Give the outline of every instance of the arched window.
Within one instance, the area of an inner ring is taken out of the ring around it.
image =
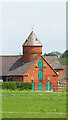
[[[34,82],[32,82],[32,90],[36,89],[35,88]]]
[[[39,90],[43,90],[43,83],[41,82],[39,82]]]
[[[49,82],[47,82],[47,87],[46,85],[47,90],[51,90],[51,83]]]
[[[43,62],[40,58],[39,63],[39,68],[43,68]]]
[[[39,80],[43,80],[43,72],[41,71],[39,71]]]

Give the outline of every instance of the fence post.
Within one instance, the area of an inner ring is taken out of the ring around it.
[[[55,85],[53,85],[53,92],[55,92]]]

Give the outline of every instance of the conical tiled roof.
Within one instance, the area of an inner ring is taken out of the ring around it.
[[[40,42],[36,36],[33,31],[32,31],[24,43],[23,46],[42,46],[41,42]]]

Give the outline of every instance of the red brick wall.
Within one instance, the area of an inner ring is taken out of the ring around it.
[[[63,69],[61,69],[60,71],[59,69],[59,74],[58,78],[60,81],[63,77]]]
[[[42,55],[42,46],[23,46],[23,54],[32,54],[30,53],[35,54],[41,53]]]
[[[38,85],[40,80],[40,82],[42,81],[43,85],[43,90],[46,90],[46,85],[49,80],[48,79],[48,75],[50,78],[51,86],[51,90],[53,90],[53,84],[55,84],[55,86],[56,90],[58,86],[57,85],[58,76],[56,74],[53,70],[53,69],[50,68],[50,67],[41,56],[35,61],[35,62],[27,71],[23,77],[23,81],[26,82],[32,82],[32,78],[33,76],[33,81],[35,84],[35,90],[38,90]],[[43,80],[41,80],[38,79],[38,75],[39,71],[38,65],[39,59],[42,59],[43,61],[43,65],[44,67],[45,64],[46,68],[43,67],[42,71],[43,71]],[[37,65],[37,68],[35,68],[35,65]]]
[[[24,53],[23,58],[24,63],[29,62],[30,61],[38,55],[39,54],[27,54],[29,55],[25,54]]]
[[[23,61],[26,62],[30,61],[34,58],[39,54],[42,54],[42,46],[23,46]]]
[[[12,79],[13,82],[22,82],[22,76],[13,76]]]

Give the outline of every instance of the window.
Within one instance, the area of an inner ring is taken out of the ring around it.
[[[32,90],[36,89],[35,88],[34,82],[32,82]]]
[[[39,82],[39,90],[43,90],[43,83],[41,82]]]
[[[40,58],[39,63],[39,68],[43,68],[43,62]]]
[[[9,82],[7,81],[12,81],[12,76],[8,76],[10,77],[6,77],[6,81]]]
[[[47,88],[47,90],[51,90],[51,83],[49,82],[47,82],[46,90]]]
[[[41,71],[39,71],[39,80],[43,80],[43,72]]]

